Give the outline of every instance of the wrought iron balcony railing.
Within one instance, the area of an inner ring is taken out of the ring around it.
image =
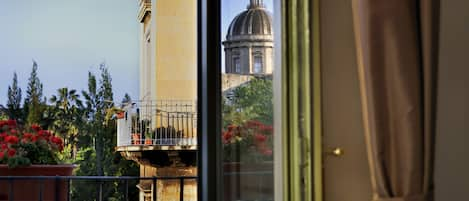
[[[130,146],[196,146],[197,131],[197,120],[196,105],[195,101],[162,100],[156,101],[142,101],[129,104],[123,106],[123,112],[117,115],[117,124],[118,128],[117,143],[117,147]]]
[[[147,200],[155,201],[170,197],[170,200],[187,201],[197,201],[197,176],[176,176],[154,177],[118,176],[0,176],[0,201],[34,200],[45,201],[76,201],[93,200],[97,201],[108,200],[120,200],[124,201]],[[235,170],[225,167],[224,174],[224,192],[225,200],[256,200],[273,201],[273,173],[271,170],[263,171],[243,171]]]
[[[129,201],[130,200],[139,200],[138,190],[137,186],[143,182],[151,184],[151,190],[149,199],[156,201],[161,191],[157,189],[160,185],[157,184],[160,182],[175,182],[178,187],[173,199],[182,201],[186,200],[193,201],[196,193],[193,188],[188,190],[191,192],[186,192],[185,187],[190,182],[196,183],[197,177],[184,176],[172,177],[145,177],[123,176],[0,176],[0,200],[11,201],[20,200],[24,200],[21,196],[26,197],[22,194],[27,194],[27,200],[67,201],[74,200],[93,200],[100,201],[109,199]],[[88,192],[79,192],[85,188]],[[25,185],[33,188],[24,189]]]

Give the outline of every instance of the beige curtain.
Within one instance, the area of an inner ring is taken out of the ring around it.
[[[438,43],[439,0],[353,0],[354,22],[358,56],[364,121],[368,155],[374,195],[372,201],[428,201],[433,200],[433,172],[435,103],[437,55]]]

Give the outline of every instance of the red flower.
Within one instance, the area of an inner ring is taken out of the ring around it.
[[[236,129],[236,126],[234,125],[230,125],[226,128],[228,128],[228,131],[233,131],[235,127]]]
[[[59,137],[54,136],[52,137],[51,138],[51,142],[52,142],[57,145],[63,145],[63,140]]]
[[[42,130],[38,131],[38,136],[42,137],[45,136],[45,132],[47,132],[45,130]]]
[[[8,155],[9,157],[13,157],[16,153],[16,150],[14,149],[9,149],[8,151]]]
[[[49,131],[45,130],[41,130],[38,132],[38,136],[42,138],[46,139],[47,142],[49,139],[52,135]]]
[[[266,132],[272,133],[273,131],[273,126],[271,125],[266,125],[268,126],[263,126],[261,129]]]
[[[259,143],[265,142],[267,139],[267,137],[265,135],[261,134],[256,134],[255,137],[256,141]]]
[[[16,129],[11,129],[10,132],[10,134],[15,135],[18,133]]]
[[[24,127],[17,124],[16,120],[9,120],[7,121],[0,121],[0,151],[2,162],[6,159],[14,157],[20,160],[27,159],[31,161],[38,159],[38,157],[48,157],[47,161],[55,160],[52,156],[53,153],[64,150],[64,144],[63,139],[57,136],[57,138],[51,131],[43,130],[38,124],[34,124],[25,130],[30,132],[24,132],[24,129],[18,129]],[[16,167],[18,165],[10,165],[12,168]],[[36,143],[39,139],[40,143]],[[41,163],[46,163],[45,160]],[[23,146],[27,144],[29,146]],[[40,153],[34,154],[38,152]]]
[[[7,124],[10,128],[16,128],[17,124],[16,120],[9,120],[8,119]]]
[[[228,131],[224,133],[223,134],[223,141],[225,144],[229,143],[229,142],[233,136],[232,132]]]
[[[23,134],[21,142],[24,143],[28,143],[32,138],[32,134],[28,133],[24,133],[26,134]]]
[[[33,135],[30,133],[24,133],[23,135],[23,139],[28,139],[32,138]]]
[[[11,136],[6,136],[5,138],[5,142],[9,143],[10,144],[17,144],[19,141],[18,137],[10,135]]]
[[[266,156],[271,156],[273,153],[274,152],[270,149],[266,149],[262,151],[262,154]]]
[[[46,141],[47,142],[49,142],[52,135],[49,131],[45,130],[40,130],[38,133],[37,138],[34,140],[38,140],[42,139]]]
[[[251,128],[257,128],[263,125],[260,121],[252,120],[246,122],[246,127]]]
[[[43,129],[37,124],[32,124],[31,127],[34,131],[38,132]]]

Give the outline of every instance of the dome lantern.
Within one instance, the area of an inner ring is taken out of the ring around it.
[[[263,0],[250,0],[250,5],[249,3],[248,9],[259,8],[264,8]]]

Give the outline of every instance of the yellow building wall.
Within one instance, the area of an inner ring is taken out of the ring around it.
[[[151,75],[153,74],[154,70],[152,70],[151,47],[151,41],[148,45],[147,38],[151,40],[151,34],[148,34],[150,37],[147,37],[147,32],[151,32],[151,14],[148,12],[142,20],[140,26],[141,26],[140,31],[141,32],[140,37],[140,76],[140,100],[148,100],[152,98],[152,94],[155,88],[151,83],[152,78],[153,79]]]
[[[156,80],[156,100],[163,100],[171,99],[176,100],[196,100],[197,59],[197,9],[196,0],[156,0],[151,3],[157,4],[152,7],[152,19],[153,23],[152,36],[155,39],[154,64]]]

